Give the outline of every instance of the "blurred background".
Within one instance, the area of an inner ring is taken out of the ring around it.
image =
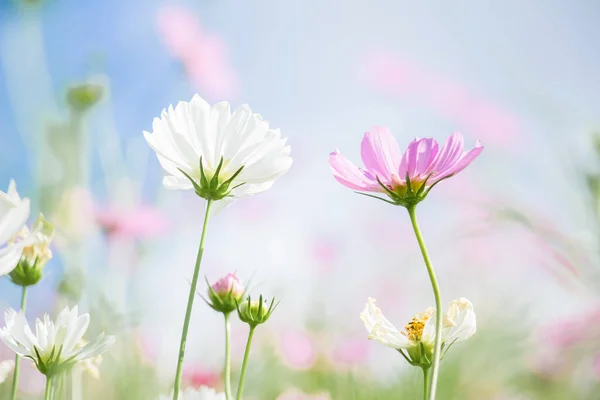
[[[173,380],[182,321],[202,223],[204,203],[191,192],[166,191],[161,185],[162,169],[141,135],[166,106],[199,94],[211,102],[227,99],[234,106],[247,103],[289,138],[295,164],[268,192],[235,203],[210,221],[202,272],[211,282],[233,270],[256,295],[274,296],[282,302],[268,324],[258,329],[245,388],[249,399],[420,399],[421,373],[395,352],[367,339],[359,315],[368,297],[375,297],[386,316],[399,328],[434,301],[406,210],[354,194],[332,178],[326,159],[335,147],[358,163],[361,136],[374,125],[390,127],[402,147],[415,137],[434,137],[442,142],[453,131],[463,132],[469,149],[480,138],[487,149],[465,172],[437,186],[417,211],[440,281],[444,303],[461,296],[475,303],[479,332],[467,342],[455,345],[441,364],[440,400],[600,399],[600,276],[599,272],[600,136],[596,136],[600,103],[600,61],[594,49],[600,34],[600,6],[594,2],[520,1],[489,2],[329,1],[136,0],[132,1],[0,0],[0,185],[4,191],[13,177],[21,195],[32,199],[32,221],[40,211],[57,227],[53,257],[40,284],[29,290],[28,319],[77,303],[92,316],[92,330],[116,334],[117,342],[100,365],[99,377],[83,373],[84,399],[155,399],[158,393],[168,393]],[[222,387],[223,318],[197,299],[186,354],[184,385]],[[21,399],[39,399],[45,380],[24,361],[21,376]],[[0,279],[0,309],[19,306],[20,290],[6,277]],[[239,371],[248,327],[233,323],[233,374]],[[11,378],[0,386],[0,399],[8,395]],[[0,362],[14,355],[0,344]]]

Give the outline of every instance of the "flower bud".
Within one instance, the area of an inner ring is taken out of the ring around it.
[[[241,321],[249,324],[253,328],[260,324],[264,323],[268,320],[279,303],[275,304],[275,299],[271,300],[270,305],[261,295],[258,301],[256,300],[252,301],[250,297],[245,301],[238,305],[237,309],[239,318]]]
[[[238,302],[242,299],[245,292],[245,289],[235,274],[230,273],[220,279],[212,285],[209,285],[208,294],[210,302],[206,302],[215,310],[224,313],[229,313],[235,310]]]
[[[52,258],[52,252],[49,247],[54,234],[54,227],[40,214],[32,227],[31,231],[25,226],[13,241],[16,242],[25,241],[29,242],[23,249],[20,260],[16,268],[9,274],[12,282],[20,286],[29,286],[37,284],[41,280],[43,273],[43,269],[48,261]]]
[[[86,111],[92,107],[100,101],[104,93],[104,86],[96,83],[85,83],[69,88],[66,96],[67,102],[72,109],[82,112]]]

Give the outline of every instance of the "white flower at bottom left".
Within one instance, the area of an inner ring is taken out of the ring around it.
[[[46,314],[43,319],[36,319],[35,335],[32,331],[22,311],[17,313],[14,309],[5,310],[5,320],[6,326],[0,330],[0,339],[11,349],[21,356],[32,360],[39,371],[47,377],[51,377],[68,369],[80,361],[95,357],[105,352],[115,342],[115,337],[102,334],[92,341],[82,346],[81,341],[88,327],[90,320],[89,314],[78,315],[78,306],[71,308],[67,307],[61,311],[55,321],[50,320],[50,317]]]

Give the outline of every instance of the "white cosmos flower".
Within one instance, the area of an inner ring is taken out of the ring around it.
[[[7,360],[0,362],[0,385],[5,381],[9,374],[13,371],[15,364],[13,360]]]
[[[184,391],[180,392],[179,399],[184,400],[226,400],[226,397],[224,393],[217,393],[214,389],[203,386],[196,390],[189,388]],[[161,396],[160,400],[171,400],[173,396]]]
[[[275,180],[289,169],[291,165],[290,148],[282,138],[279,130],[270,128],[268,123],[259,114],[253,113],[247,105],[240,106],[231,113],[229,102],[220,102],[212,106],[196,94],[190,102],[179,102],[174,108],[171,106],[162,112],[160,118],[155,118],[152,127],[152,133],[144,132],[144,137],[151,148],[156,152],[158,160],[167,173],[163,180],[164,187],[175,189],[194,189],[202,197],[218,200],[221,207],[234,199],[264,191],[271,187]],[[227,183],[219,192],[215,188],[209,189],[209,184],[221,164],[216,182],[220,185]],[[206,179],[203,183],[202,171]]]
[[[413,362],[419,364],[427,361],[423,355],[430,361],[435,339],[435,310],[431,307],[421,313],[415,314],[410,322],[401,331],[385,318],[381,311],[375,304],[375,299],[369,298],[360,317],[368,332],[369,339],[374,339],[386,346],[400,350],[407,350]],[[476,319],[472,303],[464,297],[450,302],[449,310],[443,319],[442,336],[442,345],[445,350],[454,343],[468,339],[476,332]],[[425,349],[425,354],[421,353],[421,348]]]
[[[7,192],[0,191],[0,276],[7,274],[15,268],[21,256],[22,249],[27,243],[6,243],[17,234],[24,224],[29,216],[30,210],[30,202],[28,198],[21,199],[16,189],[15,181],[11,179]]]
[[[5,310],[5,318],[6,326],[0,330],[0,339],[11,349],[22,357],[30,358],[42,374],[50,376],[69,368],[78,362],[95,357],[106,351],[114,343],[115,337],[101,334],[92,342],[82,346],[80,342],[88,327],[90,319],[89,314],[78,315],[78,307],[76,306],[71,309],[67,307],[60,312],[55,322],[46,314],[43,319],[36,318],[35,335],[26,320],[22,311],[18,313],[12,309]]]

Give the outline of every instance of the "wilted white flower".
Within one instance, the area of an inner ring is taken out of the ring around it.
[[[220,102],[212,106],[196,94],[190,102],[179,102],[174,109],[172,105],[153,121],[152,133],[144,132],[144,137],[151,148],[156,152],[158,160],[167,173],[163,181],[165,187],[173,189],[194,189],[198,195],[206,199],[219,200],[217,207],[222,206],[234,199],[264,191],[271,187],[275,180],[287,171],[291,165],[290,148],[282,138],[279,130],[270,128],[268,123],[259,114],[253,113],[247,105],[240,106],[232,113],[228,102]]]
[[[15,181],[11,179],[7,192],[0,191],[0,276],[7,274],[16,266],[21,256],[22,249],[26,243],[6,243],[17,234],[24,224],[29,216],[30,210],[30,202],[28,198],[21,199],[16,189]]]
[[[217,393],[214,389],[203,386],[196,390],[189,388],[184,391],[180,392],[179,399],[182,400],[226,400],[226,397],[224,393]],[[161,396],[160,400],[171,400],[173,396]]]
[[[426,365],[431,362],[435,338],[435,310],[431,307],[421,313],[415,314],[412,319],[405,327],[403,331],[399,330],[384,317],[381,311],[375,304],[375,299],[369,298],[360,316],[368,332],[369,339],[374,339],[389,347],[407,351],[413,363],[419,365]],[[450,302],[449,309],[443,320],[442,335],[442,348],[445,352],[453,343],[465,340],[472,336],[476,330],[476,319],[472,303],[464,297]]]
[[[114,343],[115,337],[102,334],[97,337],[94,341],[83,346],[78,345],[88,327],[90,319],[89,314],[78,315],[78,307],[76,306],[71,309],[67,307],[60,312],[55,322],[51,321],[47,314],[41,319],[36,319],[36,334],[33,333],[22,311],[18,313],[12,309],[8,309],[5,313],[6,326],[0,330],[0,339],[11,349],[21,356],[33,360],[36,366],[41,373],[49,377],[71,367],[76,363],[102,354]]]
[[[2,384],[13,370],[16,363],[12,360],[6,360],[1,362],[0,363],[0,384]]]

